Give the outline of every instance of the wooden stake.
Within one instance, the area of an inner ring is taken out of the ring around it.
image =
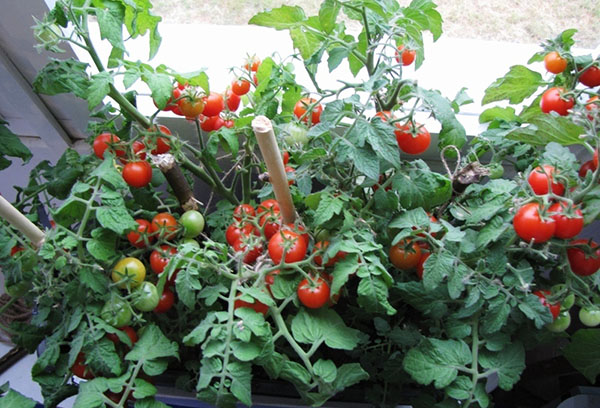
[[[45,238],[45,233],[34,224],[7,201],[4,197],[0,196],[0,216],[10,223],[15,228],[24,234],[33,244],[37,248],[41,247]]]
[[[288,181],[281,154],[276,141],[271,121],[266,116],[258,116],[252,122],[253,130],[255,134],[264,160],[268,170],[270,182],[272,183],[275,197],[279,204],[284,224],[294,223],[296,217],[296,213],[290,192]]]

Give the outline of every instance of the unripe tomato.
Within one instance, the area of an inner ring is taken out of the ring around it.
[[[569,312],[565,310],[561,312],[558,316],[553,322],[546,325],[546,328],[553,333],[557,333],[565,331],[569,326],[571,322],[571,318]]]
[[[586,326],[591,327],[595,327],[600,325],[600,309],[584,307],[580,309],[579,314],[579,318],[582,323]]]
[[[183,227],[183,233],[185,238],[192,238],[196,237],[201,234],[204,229],[205,225],[205,221],[203,215],[199,212],[195,210],[188,210],[180,217],[180,222]]]
[[[145,280],[133,293],[132,305],[137,309],[144,312],[151,311],[156,308],[159,302],[159,298],[158,293],[156,286],[152,283]]]
[[[555,51],[551,51],[544,57],[544,61],[545,67],[549,72],[556,74],[562,73],[566,69],[567,65],[567,60],[561,57],[559,53]]]
[[[117,263],[114,267],[111,275],[113,282],[118,283],[118,287],[123,289],[128,287],[134,288],[140,285],[144,281],[146,274],[146,269],[142,262],[136,258],[130,257],[126,257],[117,262]]]
[[[119,328],[129,325],[131,321],[132,315],[131,310],[129,304],[125,301],[119,298],[115,298],[106,302],[101,311],[100,316],[106,323],[112,326]]]

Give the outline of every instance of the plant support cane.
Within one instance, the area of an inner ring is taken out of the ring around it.
[[[4,197],[0,196],[0,216],[10,223],[15,228],[24,234],[33,244],[37,248],[41,247],[45,238],[45,233],[41,230],[7,201]]]
[[[275,197],[279,204],[284,224],[294,223],[296,217],[296,213],[290,192],[287,178],[283,163],[282,157],[276,141],[271,121],[266,116],[257,116],[252,122],[252,126],[268,171],[271,184],[272,182]]]

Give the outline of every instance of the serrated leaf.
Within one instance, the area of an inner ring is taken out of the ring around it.
[[[551,142],[555,142],[565,146],[585,143],[580,137],[584,132],[583,128],[575,124],[571,120],[564,117],[551,114],[542,114],[531,118],[528,126],[515,129],[506,135],[506,139],[514,140],[529,144],[542,146]]]
[[[328,383],[332,383],[336,379],[337,373],[337,369],[335,364],[332,360],[328,360],[318,359],[313,366],[314,371],[315,375],[319,377],[324,381]]]
[[[119,235],[125,235],[126,232],[137,229],[138,224],[124,207],[111,207],[103,206],[96,209],[96,217],[99,223],[103,227],[112,231]]]
[[[501,294],[494,299],[490,301],[488,309],[484,312],[482,320],[482,332],[490,334],[497,332],[506,324],[511,308],[507,301],[505,296]]]
[[[231,392],[237,399],[248,407],[252,406],[251,391],[251,379],[252,381],[251,365],[247,363],[233,362],[226,366],[231,377],[231,384],[230,388]]]
[[[10,388],[4,396],[0,397],[0,408],[13,408],[17,407],[22,408],[32,408],[36,407],[37,403],[33,400]]]
[[[446,146],[453,145],[460,149],[467,142],[466,133],[463,125],[457,119],[453,108],[451,102],[437,91],[426,90],[419,88],[418,93],[423,97],[425,102],[431,109],[434,116],[441,124],[442,128],[438,135],[439,139],[439,147],[442,148]]]
[[[169,340],[162,332],[159,327],[153,324],[147,325],[138,341],[130,352],[124,356],[127,361],[146,361],[164,357],[174,357],[178,358],[178,350],[179,348],[176,342]]]
[[[357,300],[359,305],[366,310],[372,313],[385,313],[389,315],[394,315],[397,311],[388,301],[389,292],[388,287],[383,277],[370,274],[366,277],[362,277],[357,289],[358,298]]]
[[[112,76],[107,72],[101,72],[91,77],[90,85],[87,90],[87,94],[88,108],[92,110],[101,103],[103,99],[107,96],[110,91],[110,86],[113,82]]]
[[[341,8],[341,4],[339,2],[332,0],[326,0],[322,2],[319,11],[319,17],[320,25],[323,31],[327,33],[331,33],[335,27],[337,18]]]
[[[371,146],[375,153],[394,167],[398,167],[400,164],[400,156],[398,152],[398,145],[393,131],[390,131],[390,125],[382,121],[378,120],[370,122],[358,118],[355,124],[356,131],[362,134],[362,135]]]
[[[297,26],[306,20],[306,16],[302,8],[297,6],[283,6],[278,8],[256,14],[247,23],[256,25],[274,28],[278,30],[288,29]]]
[[[95,270],[85,267],[80,267],[79,270],[79,279],[81,283],[96,293],[105,293],[108,287],[109,283],[108,278],[100,271]]]
[[[571,341],[564,349],[564,355],[572,366],[587,378],[591,383],[595,383],[597,377],[600,373],[600,329],[579,329],[571,337]]]
[[[98,228],[91,231],[92,239],[86,242],[86,248],[93,257],[99,261],[104,262],[110,261],[115,255],[117,235],[113,231],[102,228]]]
[[[438,287],[445,277],[453,275],[454,271],[454,263],[457,258],[445,250],[444,252],[432,253],[427,259],[424,264],[423,283],[426,290],[432,290]]]
[[[509,106],[504,108],[500,107],[495,107],[487,109],[482,112],[479,117],[479,123],[486,123],[491,122],[495,120],[502,120],[506,122],[516,122],[518,119],[514,108]]]
[[[343,208],[343,201],[340,199],[328,193],[329,194],[322,194],[320,198],[319,204],[317,209],[314,222],[318,225],[322,224],[328,221],[335,215],[340,214]]]
[[[517,65],[511,67],[508,73],[503,77],[499,78],[491,85],[486,89],[484,97],[482,101],[483,105],[493,102],[507,99],[512,104],[518,104],[530,96],[537,91],[539,87],[545,84],[542,75],[537,72],[533,71],[522,65]]]
[[[172,96],[173,86],[171,77],[165,74],[150,72],[145,72],[142,76],[142,80],[147,84],[150,89],[152,98],[156,103],[159,108],[164,108],[169,100]]]
[[[294,337],[299,343],[311,344],[323,341],[328,347],[336,349],[351,350],[358,344],[360,331],[347,327],[339,315],[333,309],[321,309],[308,311],[303,308],[292,320],[291,329]]]
[[[499,385],[502,390],[509,391],[519,380],[521,374],[525,368],[525,350],[523,346],[520,342],[513,342],[500,351],[496,353],[488,351],[482,351],[479,356],[479,364],[485,369],[495,371],[498,375]]]

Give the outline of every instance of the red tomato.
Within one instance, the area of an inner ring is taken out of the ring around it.
[[[259,69],[261,62],[261,60],[255,56],[252,56],[247,59],[245,64],[244,67],[247,71],[251,71],[255,72]]]
[[[413,63],[416,57],[416,50],[404,49],[404,45],[400,45],[399,47],[398,45],[398,50],[396,53],[396,60],[399,64],[401,60],[402,62],[403,66],[407,66]],[[400,57],[399,52],[401,52],[401,56]]]
[[[552,293],[548,290],[539,290],[541,291],[536,291],[532,293],[540,298],[540,302],[549,309],[553,317],[553,320],[557,318],[560,312],[560,302],[553,304],[551,304],[547,301],[546,296],[551,294]]]
[[[260,214],[259,215],[264,212],[270,212],[272,213],[281,211],[278,202],[274,199],[267,199],[260,204],[257,209],[257,214]]]
[[[398,128],[400,129],[395,132],[398,145],[403,152],[410,154],[420,154],[426,151],[430,144],[431,138],[429,133],[424,126],[417,123],[414,127],[410,122]],[[416,132],[415,136],[412,132]]]
[[[574,246],[567,249],[567,256],[572,272],[579,276],[588,276],[597,272],[600,267],[600,249],[597,244],[593,240],[589,245],[592,251],[592,255],[587,255],[583,249]],[[570,245],[588,245],[589,240],[583,239],[579,239],[571,242]]]
[[[338,261],[344,259],[347,253],[343,251],[338,251],[335,256],[331,257],[328,261],[324,266],[327,267],[331,267],[335,265]],[[320,241],[315,244],[313,252],[321,251],[321,249],[324,253],[329,245],[329,241]],[[321,267],[323,261],[321,255],[316,255],[314,258],[315,263]]]
[[[168,240],[174,238],[176,234],[177,230],[177,222],[173,216],[167,212],[159,213],[153,217],[151,225],[151,234],[158,234]]]
[[[518,236],[525,241],[530,242],[533,238],[536,243],[542,243],[547,241],[553,237],[556,229],[556,222],[551,218],[543,220],[540,214],[543,208],[537,202],[533,202],[524,205],[518,210],[513,219],[513,226]]]
[[[547,165],[539,166],[532,170],[528,177],[528,182],[535,194],[540,195],[548,194],[549,190],[549,184],[551,184],[552,192],[557,195],[562,195],[565,189],[564,185],[554,181],[554,174],[558,174],[553,166]]]
[[[202,114],[206,116],[215,116],[219,115],[224,108],[224,102],[223,97],[220,93],[212,92],[203,98],[204,105],[204,109]]]
[[[551,213],[557,213],[552,216],[556,224],[556,230],[554,236],[563,239],[569,239],[578,235],[581,231],[583,229],[584,223],[583,215],[581,210],[577,208],[574,212],[575,216],[571,217],[567,217],[567,215],[562,214],[564,210],[563,206],[557,202],[550,206],[549,211]]]
[[[297,294],[300,301],[306,308],[317,309],[325,305],[329,299],[330,295],[330,288],[327,282],[320,277],[313,281],[309,282],[308,278],[301,281],[297,289]]]
[[[565,117],[568,113],[568,110],[572,108],[575,102],[571,96],[569,99],[563,99],[562,94],[565,94],[565,89],[560,87],[553,87],[544,92],[541,99],[540,104],[542,112],[547,113],[554,111],[560,115]]]
[[[237,79],[232,82],[231,87],[232,92],[239,96],[245,95],[249,92],[250,88],[251,85],[249,81],[242,79]]]
[[[594,87],[600,85],[600,69],[596,66],[591,66],[582,73],[579,78],[579,82],[589,87]]]
[[[422,255],[418,262],[416,266],[416,271],[419,278],[421,280],[423,279],[424,269],[424,264],[428,258],[431,254],[429,252],[422,254]]]
[[[156,140],[156,147],[150,152],[153,154],[162,154],[167,153],[170,149],[169,141],[167,138],[157,137]],[[158,132],[155,127],[150,128],[149,131],[154,132],[161,133],[167,135],[172,135],[171,131],[165,126],[158,124]]]
[[[157,274],[161,274],[167,266],[172,255],[176,254],[178,252],[177,249],[168,245],[161,245],[160,250],[153,250],[150,256],[150,265],[152,270]]]
[[[138,248],[142,248],[146,247],[146,243],[143,238],[144,235],[150,244],[154,240],[154,236],[150,234],[151,228],[150,222],[144,219],[138,219],[134,220],[139,224],[137,230],[129,232],[127,235],[127,238],[132,245]]]
[[[229,119],[228,120],[224,120],[223,125],[224,127],[229,128],[233,128],[235,126],[235,122],[233,120]]]
[[[145,151],[146,147],[144,143],[138,140],[137,140],[132,143],[132,149],[134,156],[138,158],[140,160],[145,160],[146,158],[146,153]]]
[[[96,137],[93,142],[93,149],[95,154],[98,158],[103,159],[104,157],[104,152],[108,149],[116,154],[116,156],[124,156],[126,151],[120,150],[115,150],[108,145],[114,145],[120,142],[120,138],[116,135],[109,133],[102,133]]]
[[[316,104],[310,113],[310,120],[312,125],[318,124],[320,121],[320,116],[323,110],[322,104],[317,104],[317,100],[310,98],[303,98],[296,103],[293,111],[294,115],[298,118],[302,118],[302,121],[308,123],[309,115],[306,113],[310,106],[311,105]]]
[[[251,217],[255,217],[255,211],[253,207],[251,205],[247,204],[239,204],[234,210],[233,214],[233,218],[238,221],[242,221],[243,218],[247,219]]]
[[[201,119],[201,129],[206,132],[209,132],[219,130],[225,123],[223,119],[218,115],[216,116],[205,117]]]
[[[581,178],[585,178],[586,175],[588,171],[590,171],[594,172],[597,168],[595,164],[593,159],[582,164],[582,165],[579,170],[579,173],[578,173]]]
[[[290,155],[289,156],[289,152],[285,151],[282,154],[282,158],[284,166],[288,164]]]
[[[11,256],[13,256],[18,253],[25,250],[26,249],[21,246],[14,246],[11,248],[10,255]]]
[[[278,209],[269,212],[262,215],[259,220],[259,224],[263,230],[263,232],[266,238],[269,239],[280,230],[282,219],[282,215],[281,217],[280,213]]]
[[[241,101],[240,97],[236,94],[230,89],[227,89],[226,93],[225,94],[225,102],[228,108],[231,112],[235,112],[239,107]]]
[[[259,244],[250,249],[247,249],[247,244],[245,244],[242,237],[233,243],[232,247],[235,252],[244,252],[245,254],[243,260],[243,262],[247,264],[251,264],[256,261],[257,258],[261,255],[263,251],[263,247]]]
[[[244,236],[248,236],[252,234],[259,236],[260,234],[254,225],[249,223],[242,226],[238,223],[233,223],[226,229],[226,239],[229,245],[233,246],[235,242],[240,240]]]
[[[177,103],[179,109],[184,116],[189,119],[195,119],[199,115],[203,113],[205,108],[205,102],[201,95],[197,90],[192,88],[186,87],[186,89],[181,92],[180,98]]]
[[[390,261],[397,269],[404,270],[411,269],[417,266],[422,257],[421,249],[417,243],[412,243],[408,241],[409,245],[407,249],[407,242],[403,240],[390,248],[389,255]]]
[[[84,379],[93,379],[95,376],[89,368],[85,364],[85,354],[81,351],[77,356],[75,361],[73,365],[70,369],[73,374],[78,377]]]
[[[268,248],[269,255],[274,263],[276,265],[280,263],[283,258],[286,263],[294,263],[302,260],[306,257],[307,248],[305,240],[298,234],[289,230],[281,230],[272,236],[269,241]]]
[[[555,51],[551,51],[544,57],[544,61],[545,67],[550,73],[558,74],[562,72],[566,69],[567,65],[567,61],[565,58],[561,57],[559,53]]]
[[[148,185],[152,179],[152,168],[150,164],[146,161],[130,161],[123,167],[122,176],[126,183],[130,186],[138,188],[144,187]]]
[[[295,181],[295,169],[289,166],[285,166],[285,170],[288,180],[288,185],[291,186]]]
[[[155,313],[160,314],[165,313],[171,309],[173,305],[175,300],[175,296],[173,292],[168,287],[164,287],[162,295],[161,293],[160,299],[158,304],[154,310]]]
[[[186,87],[180,84],[174,88],[172,92],[172,97],[169,101],[168,105],[167,106],[171,108],[169,109],[164,109],[166,110],[170,110],[177,115],[181,116],[185,116],[184,115],[179,106],[179,98],[181,97],[182,93],[185,88]],[[175,102],[172,101],[177,101]]]
[[[305,228],[302,224],[297,224],[289,223],[291,224],[287,224],[288,229],[300,235],[303,240],[305,241],[307,248],[308,248],[310,241],[310,237]]]
[[[234,309],[243,308],[249,308],[254,310],[258,313],[260,313],[264,315],[266,315],[269,309],[269,307],[261,302],[255,299],[254,298],[254,303],[250,303],[245,301],[241,299],[236,299],[234,302]]]

